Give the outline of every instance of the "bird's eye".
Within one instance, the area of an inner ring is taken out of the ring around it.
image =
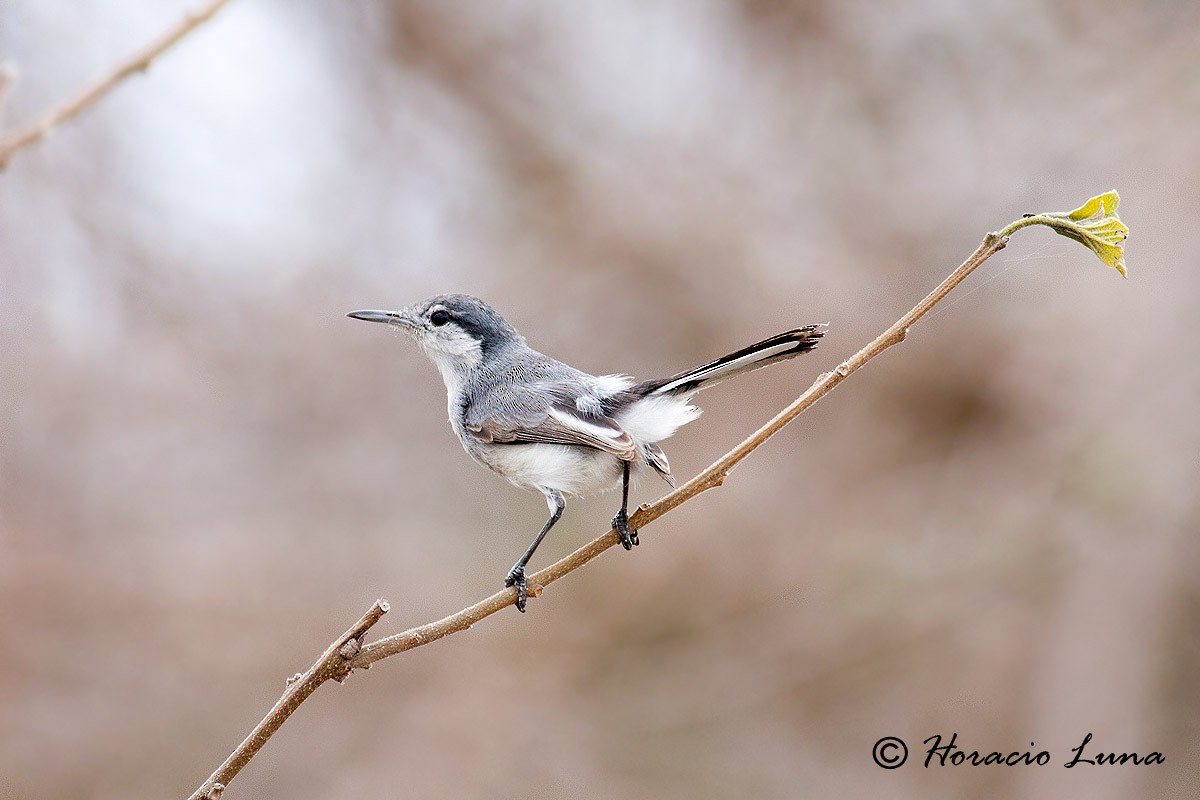
[[[446,311],[442,309],[439,309],[430,314],[429,319],[434,326],[443,326],[451,320],[451,315]]]

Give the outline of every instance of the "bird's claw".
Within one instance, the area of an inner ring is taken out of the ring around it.
[[[630,528],[627,513],[625,509],[620,509],[614,517],[611,524],[618,534],[622,545],[626,550],[630,550],[639,544],[638,531]]]
[[[527,585],[523,566],[517,566],[513,567],[505,579],[505,587],[511,587],[515,586],[517,591],[516,608],[522,613],[526,611],[527,595]]]

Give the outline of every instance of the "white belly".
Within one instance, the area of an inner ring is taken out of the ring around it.
[[[620,486],[622,474],[622,462],[613,455],[595,449],[566,445],[537,443],[533,444],[502,444],[473,448],[472,456],[519,487],[533,489],[544,487],[558,490],[570,495],[582,495],[604,491]],[[639,463],[630,466],[638,468]]]

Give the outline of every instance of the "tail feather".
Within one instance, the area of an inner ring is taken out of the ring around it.
[[[814,349],[826,330],[826,325],[807,325],[772,337],[705,364],[664,379],[648,381],[631,388],[631,392],[645,395],[656,394],[689,395],[703,388],[707,388],[735,376],[791,358]]]

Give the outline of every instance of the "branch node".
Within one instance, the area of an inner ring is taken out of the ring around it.
[[[837,366],[834,371],[839,377],[844,378],[850,374],[851,370],[849,365],[847,362],[843,362]]]
[[[886,348],[905,342],[908,336],[909,331],[909,327],[903,327],[895,330],[886,335],[883,339],[883,347]]]
[[[990,232],[986,234],[984,241],[984,246],[989,248],[994,247],[998,250],[1004,248],[1009,241],[1009,237],[1005,236],[998,232]],[[1035,215],[1022,215],[1026,217]]]
[[[362,644],[362,639],[360,637],[351,639],[345,642],[339,650],[339,655],[345,660],[351,660],[361,650]]]
[[[220,800],[226,787],[224,784],[218,782],[213,784],[208,790],[204,796],[209,800]]]
[[[285,684],[288,688],[303,678],[303,673],[298,672],[289,678],[285,680]]]

